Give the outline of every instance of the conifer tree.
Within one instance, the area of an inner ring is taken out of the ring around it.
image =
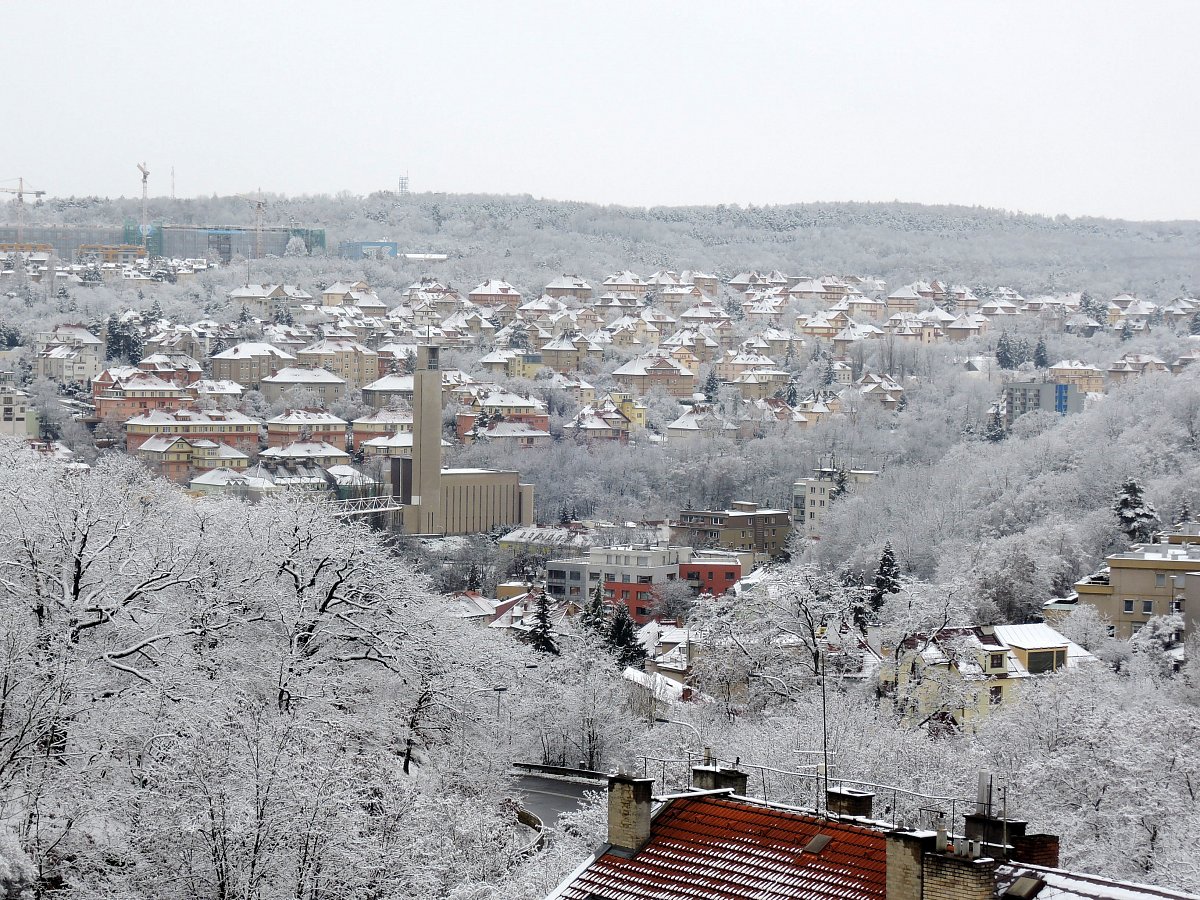
[[[999,405],[993,411],[984,433],[985,438],[990,442],[997,443],[1005,439],[1006,433],[1004,420]]]
[[[638,638],[636,625],[631,617],[628,607],[623,603],[618,603],[608,627],[606,645],[616,658],[620,668],[632,667],[640,669],[645,665],[646,653]]]
[[[901,586],[900,577],[900,571],[896,557],[889,541],[885,546],[875,575],[870,597],[870,608],[877,613],[882,607],[887,595],[898,592]]]
[[[710,402],[715,401],[720,388],[720,382],[714,370],[710,370],[704,384],[703,391],[706,399]]]
[[[531,645],[540,652],[558,656],[559,652],[554,636],[551,620],[550,606],[548,596],[544,590],[539,590],[534,613],[534,625],[529,634]]]
[[[1114,500],[1113,509],[1117,517],[1120,528],[1132,542],[1148,542],[1161,523],[1153,504],[1144,497],[1144,489],[1136,479],[1129,479],[1124,482]]]
[[[1016,368],[1017,364],[1015,360],[1014,350],[1012,342],[1007,332],[1002,332],[996,344],[995,354],[998,366],[1002,369],[1009,370]]]
[[[1044,337],[1039,337],[1038,341],[1034,349],[1033,362],[1035,366],[1040,369],[1048,368],[1049,364],[1048,353]]]
[[[580,624],[588,630],[598,635],[605,635],[607,624],[607,612],[604,600],[602,584],[597,584],[580,616]]]
[[[1200,334],[1200,311],[1196,311],[1191,318],[1189,328],[1189,334],[1195,336]]]
[[[1128,320],[1126,320],[1119,333],[1120,342],[1127,342],[1132,338],[1133,334],[1132,326]]]

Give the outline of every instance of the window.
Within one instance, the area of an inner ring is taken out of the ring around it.
[[[1066,665],[1066,648],[1059,649],[1055,648],[1028,652],[1027,670],[1032,674],[1036,674],[1054,671]]]
[[[996,706],[1001,704],[1003,700],[1003,688],[997,685],[989,688],[989,692],[988,699],[989,705]]]
[[[1154,601],[1148,599],[1142,601],[1142,613],[1148,615],[1152,614],[1153,612]]]
[[[1166,587],[1166,573],[1155,573],[1155,587]]]
[[[730,572],[725,573],[725,578],[727,581],[731,581],[735,580],[735,573]]]
[[[649,615],[649,611],[647,608],[638,606],[636,609],[636,614],[639,616],[645,617]]]
[[[1002,653],[991,653],[990,658],[989,667],[993,669],[998,669],[1005,668],[1005,655]]]
[[[622,590],[620,595],[622,600],[628,600],[630,597],[630,591],[626,590]]]
[[[1130,599],[1124,600],[1123,609],[1125,613],[1130,613],[1130,614],[1134,612],[1134,600]]]
[[[645,575],[638,575],[637,578],[637,583],[642,584],[649,584],[653,583],[653,576]]]
[[[578,581],[582,580],[581,572],[575,570],[568,573],[569,580],[574,581]]]
[[[1142,624],[1133,624],[1131,630],[1131,635],[1137,635],[1142,629]]]
[[[1107,636],[1114,638],[1116,637],[1116,625],[1107,625],[1106,630]]]
[[[809,511],[809,519],[811,520],[815,520],[815,512],[814,512]]]

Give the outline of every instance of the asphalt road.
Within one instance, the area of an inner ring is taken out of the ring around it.
[[[522,796],[522,802],[526,809],[538,816],[547,827],[553,827],[559,813],[575,810],[583,798],[585,791],[602,791],[606,788],[603,782],[583,783],[534,775],[522,775],[518,780],[518,788]]]

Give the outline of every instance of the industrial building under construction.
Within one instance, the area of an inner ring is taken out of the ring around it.
[[[149,255],[171,258],[213,259],[226,264],[236,256],[251,259],[266,256],[283,256],[291,238],[299,236],[310,254],[323,252],[326,246],[324,229],[296,227],[220,225],[193,225],[150,223],[147,228],[144,244]],[[129,220],[122,226],[39,225],[0,225],[0,247],[21,245],[23,252],[48,251],[67,262],[84,262],[97,255],[96,248],[144,245],[141,227],[136,221]]]

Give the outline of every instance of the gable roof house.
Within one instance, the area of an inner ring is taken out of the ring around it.
[[[695,376],[693,372],[667,355],[652,355],[634,359],[617,368],[612,374],[614,379],[625,389],[640,396],[645,396],[656,387],[660,387],[674,397],[690,397],[695,389]]]
[[[654,796],[655,780],[618,772],[607,777],[608,816],[606,841],[548,895],[547,900],[994,900],[1195,900],[1187,894],[1059,870],[1059,837],[1031,833],[1026,822],[997,817],[991,799],[991,776],[982,776],[975,808],[962,817],[962,834],[912,828],[873,818],[874,793],[840,784],[825,787],[822,809],[805,809],[748,797],[749,774],[723,764],[706,751],[701,763],[692,767],[689,790]]]

